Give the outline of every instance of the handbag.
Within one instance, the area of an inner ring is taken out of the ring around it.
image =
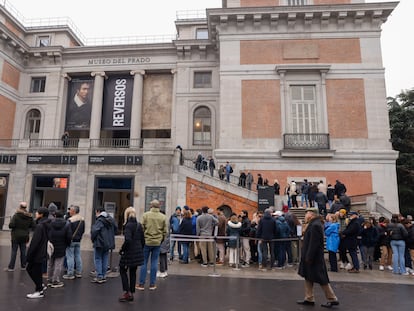
[[[47,243],[47,252],[48,258],[51,258],[54,252],[54,247],[53,242],[52,244],[49,240]]]

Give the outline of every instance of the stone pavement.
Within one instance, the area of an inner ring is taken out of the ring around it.
[[[216,268],[214,277],[214,267],[202,268],[196,261],[184,266],[175,261],[169,267],[169,277],[157,281],[158,290],[152,291],[147,290],[135,293],[135,301],[130,303],[119,303],[117,299],[122,292],[120,277],[109,278],[107,283],[101,285],[90,283],[89,271],[93,269],[91,251],[85,249],[82,253],[84,265],[84,277],[72,281],[64,280],[65,287],[55,289],[48,289],[44,298],[32,300],[25,298],[26,294],[33,291],[34,286],[26,271],[0,272],[0,310],[40,310],[44,311],[55,310],[63,311],[86,310],[130,310],[135,309],[157,311],[165,310],[172,311],[208,311],[281,310],[324,310],[318,304],[325,302],[321,289],[315,284],[315,295],[317,304],[313,307],[296,305],[296,300],[303,298],[303,280],[297,275],[295,267],[282,270],[261,272],[257,270],[257,265],[237,270],[224,266]],[[414,287],[414,276],[397,276],[387,271],[381,272],[377,269],[372,271],[363,271],[359,274],[350,274],[344,271],[330,274],[332,285],[340,301],[340,306],[331,309],[358,311],[367,310],[386,311],[395,309],[399,311],[412,310],[412,295]],[[7,266],[10,254],[10,246],[6,244],[7,238],[2,238],[0,245],[0,270]],[[118,255],[113,253],[113,266],[117,265]]]

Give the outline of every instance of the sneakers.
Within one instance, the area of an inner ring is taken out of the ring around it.
[[[384,271],[384,266],[382,265],[380,265],[379,268],[380,271]]]
[[[77,278],[82,278],[82,274],[80,273],[76,273],[75,276]]]
[[[149,290],[156,290],[157,288],[158,287],[154,284],[155,285],[150,285],[149,288]]]
[[[292,263],[288,263],[286,266],[290,268],[294,266],[293,265]]]
[[[92,279],[91,282],[94,283],[101,284],[106,282],[106,279],[104,278],[96,277]]]
[[[64,283],[59,281],[56,281],[52,282],[52,283],[50,287],[53,288],[59,288],[64,286]]]
[[[69,280],[74,280],[75,278],[75,276],[70,274],[66,274],[62,276],[64,278],[62,279]]]
[[[353,267],[351,263],[347,263],[347,265],[345,267],[346,270],[351,270]]]
[[[241,267],[246,268],[250,267],[251,266],[247,263],[243,263],[241,266]]]
[[[14,269],[9,268],[5,268],[4,271],[7,272],[14,272]]]
[[[119,301],[120,302],[124,302],[133,301],[134,299],[132,294],[128,292],[125,292],[125,293],[121,295],[122,296],[118,299]]]
[[[408,272],[404,272],[406,273],[403,273],[400,275],[407,276],[411,274]]]
[[[387,268],[390,272],[391,271],[393,270],[393,267],[390,265],[388,265]]]
[[[29,294],[26,295],[26,297],[30,299],[43,298],[44,296],[44,295],[43,291],[36,291],[36,292]]]
[[[143,291],[145,290],[145,288],[143,284],[139,284],[138,286],[138,284],[134,287],[138,290]]]
[[[208,267],[208,264],[207,263],[203,263],[202,262],[201,267],[205,267],[203,268]]]
[[[345,269],[345,266],[343,262],[340,262],[339,268],[341,269]]]

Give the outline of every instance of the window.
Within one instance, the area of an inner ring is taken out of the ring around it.
[[[318,131],[317,113],[317,109],[315,91],[315,86],[311,85],[304,86],[296,85],[290,86],[291,106],[292,128],[292,133],[304,134],[317,133]]]
[[[41,116],[40,111],[36,109],[33,109],[28,112],[26,119],[25,130],[24,138],[29,139],[38,139],[39,137],[40,128]]]
[[[194,111],[193,128],[193,145],[211,145],[211,113],[209,108],[205,107],[199,107]]]
[[[208,29],[204,28],[198,28],[200,29],[196,29],[196,39],[208,39]]]
[[[37,46],[40,47],[45,47],[50,46],[50,36],[48,35],[44,35],[46,36],[38,36],[37,42]]]
[[[194,75],[194,88],[211,88],[212,86],[212,75],[211,71],[206,71],[208,72],[195,72]]]
[[[33,77],[31,81],[30,92],[33,93],[41,93],[45,92],[45,89],[46,77]]]

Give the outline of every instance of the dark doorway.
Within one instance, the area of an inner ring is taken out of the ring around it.
[[[122,233],[123,224],[124,222],[123,215],[126,208],[133,205],[133,185],[134,177],[96,177],[95,182],[95,187],[94,206],[92,218],[94,221],[95,217],[95,207],[105,207],[106,212],[114,218],[118,227],[118,233]]]
[[[67,208],[68,187],[69,183],[69,175],[34,175],[33,180],[32,193],[30,205],[30,211],[34,214],[39,207],[48,207],[49,204],[53,202],[57,206],[60,211],[66,212]]]

